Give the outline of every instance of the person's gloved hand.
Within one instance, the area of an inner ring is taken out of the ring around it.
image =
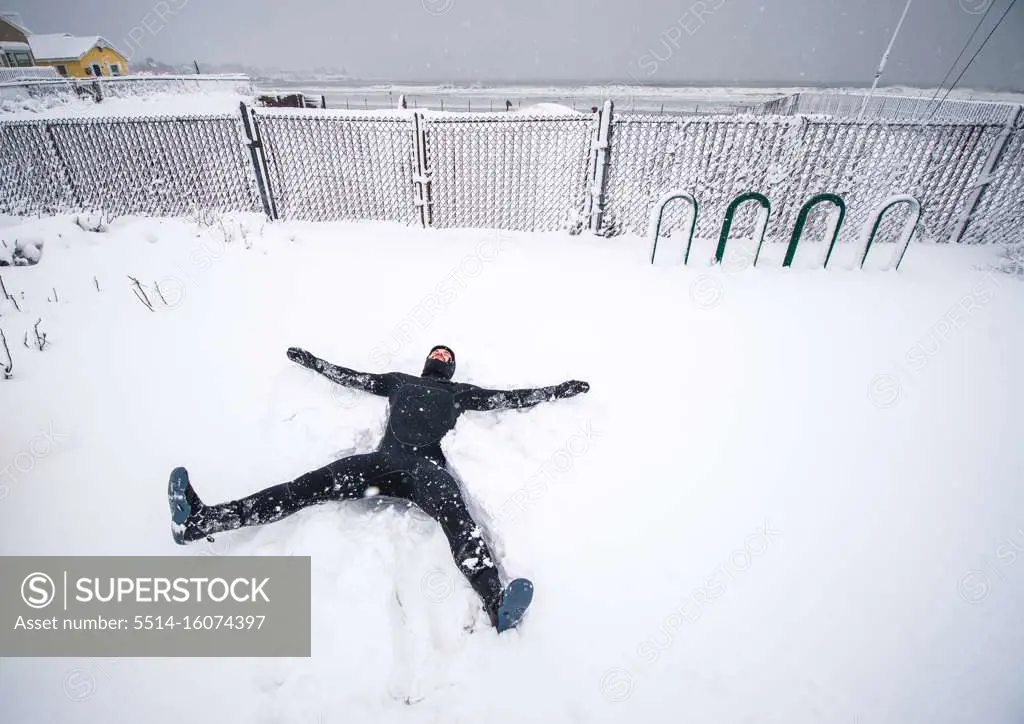
[[[309,352],[300,348],[292,347],[287,350],[287,355],[290,360],[307,368],[315,369],[318,361],[316,357]]]
[[[561,383],[556,386],[556,397],[561,398],[568,398],[579,394],[588,392],[590,388],[590,384],[584,381],[572,380]]]

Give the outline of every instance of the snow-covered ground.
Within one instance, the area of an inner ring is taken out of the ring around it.
[[[212,91],[201,93],[162,93],[125,97],[110,97],[99,103],[90,99],[63,95],[51,95],[32,98],[22,95],[0,98],[0,120],[28,120],[58,118],[104,117],[129,117],[149,115],[175,115],[238,112],[240,102],[253,103],[254,97],[230,92]]]
[[[654,267],[640,238],[407,229],[391,225],[273,223],[237,216],[206,228],[185,220],[121,219],[103,233],[87,232],[67,218],[2,221],[0,238],[43,250],[39,265],[0,269],[6,287],[19,303],[0,300],[0,323],[14,355],[14,377],[0,382],[0,555],[299,555],[313,558],[312,657],[305,659],[7,659],[0,662],[0,707],[4,722],[290,722],[787,722],[1017,722],[1023,713],[1024,597],[1024,497],[1021,434],[1024,285],[990,270],[997,248],[913,245],[899,272],[884,271],[884,246],[865,271],[846,271],[857,251],[843,248],[831,270],[810,269],[820,249],[808,244],[792,270],[777,269],[778,249],[767,249],[757,270],[745,269],[739,243],[723,267],[707,266],[714,242],[701,243],[684,269],[672,240],[663,241]],[[181,549],[171,542],[165,488],[170,468],[185,463],[199,492],[211,502],[236,497],[375,445],[383,426],[384,400],[341,389],[285,359],[293,344],[351,368],[417,371],[434,342],[456,349],[461,380],[510,387],[588,379],[590,394],[526,411],[467,415],[443,445],[492,534],[506,572],[536,581],[536,600],[521,630],[500,637],[479,625],[482,613],[432,520],[400,508],[372,512],[359,503],[324,505],[273,525]],[[23,346],[39,318],[47,341],[43,352]],[[138,299],[126,275],[139,279],[156,311]]]

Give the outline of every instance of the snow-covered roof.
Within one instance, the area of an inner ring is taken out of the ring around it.
[[[56,34],[36,34],[28,37],[33,53],[37,60],[56,60],[79,59],[93,47],[110,48],[116,50],[112,44],[101,36],[74,36],[67,33],[60,33]]]

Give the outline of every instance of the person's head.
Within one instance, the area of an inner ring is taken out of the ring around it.
[[[423,377],[434,377],[449,380],[453,377],[456,365],[454,352],[449,347],[442,345],[436,345],[431,350],[426,359],[422,374]]]

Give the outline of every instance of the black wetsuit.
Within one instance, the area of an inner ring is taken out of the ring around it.
[[[389,398],[388,417],[384,437],[375,452],[342,458],[289,482],[271,487],[240,500],[209,506],[193,499],[194,512],[187,525],[186,539],[194,540],[217,532],[277,521],[313,504],[379,495],[409,500],[438,522],[447,538],[456,564],[483,600],[491,617],[502,589],[497,566],[478,525],[472,520],[457,483],[448,471],[440,443],[463,412],[524,408],[550,400],[570,397],[590,389],[585,382],[572,381],[549,387],[501,391],[485,389],[426,373],[421,377],[395,372],[380,374],[361,373],[326,362],[302,350],[289,349],[289,358],[320,373],[336,383]]]

